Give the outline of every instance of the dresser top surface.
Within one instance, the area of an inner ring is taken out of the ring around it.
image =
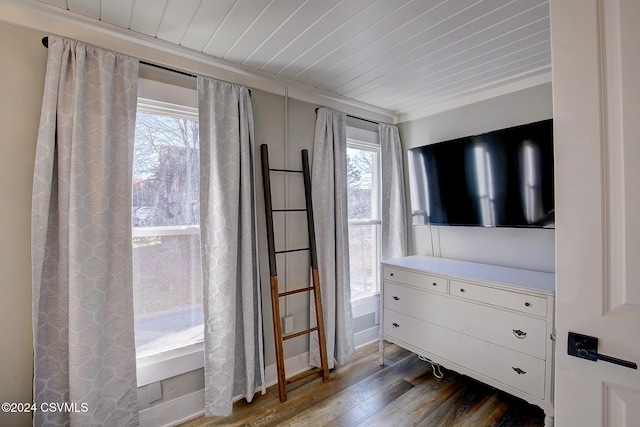
[[[385,260],[381,263],[385,265],[414,270],[427,273],[446,275],[455,278],[479,280],[509,286],[513,286],[543,292],[549,294],[555,294],[555,274],[514,268],[443,258],[415,255],[400,258]]]

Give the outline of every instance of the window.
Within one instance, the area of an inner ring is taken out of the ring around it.
[[[347,139],[347,182],[348,204],[350,272],[352,301],[369,297],[379,292],[378,276],[380,257],[380,151],[377,144]]]
[[[202,341],[203,337],[202,289],[200,264],[199,203],[199,149],[197,109],[164,104],[159,108],[160,103],[140,100],[137,113],[132,186],[133,196],[132,216],[133,232],[135,337],[137,357],[141,358]]]

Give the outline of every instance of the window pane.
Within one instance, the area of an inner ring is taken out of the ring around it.
[[[192,120],[163,116],[138,112],[136,123],[136,131],[134,151],[133,186],[133,227],[188,225],[199,225],[199,160],[198,123]]]
[[[373,207],[375,195],[374,190],[374,174],[377,173],[376,162],[376,152],[349,147],[347,149],[347,176],[348,198],[348,215],[350,220],[357,219],[374,219],[375,211]]]
[[[138,356],[162,351],[202,340],[202,294],[200,262],[200,247],[198,235],[178,235],[176,236],[139,237],[133,238],[134,274],[134,300],[136,345]]]
[[[376,292],[376,287],[374,283],[375,272],[377,267],[377,259],[375,246],[377,227],[376,225],[349,225],[349,232],[350,279],[351,283],[351,292],[352,300],[369,296]]]
[[[134,261],[134,303],[136,347],[138,357],[182,346],[202,340],[203,333],[202,294],[200,263],[200,239],[197,230],[199,223],[199,160],[198,125],[196,121],[182,118],[162,116],[138,111],[137,115],[132,188],[133,193],[132,220],[134,231],[133,245]]]
[[[350,143],[347,148],[347,176],[349,231],[351,291],[352,300],[368,297],[378,292],[377,280],[378,276],[379,251],[378,242],[379,224],[362,222],[377,221],[379,217],[379,187],[379,152],[377,146],[363,143]]]

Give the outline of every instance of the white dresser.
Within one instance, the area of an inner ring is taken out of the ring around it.
[[[383,274],[380,346],[380,364],[384,362],[384,340],[394,343],[447,368],[477,379],[541,407],[545,413],[545,426],[553,425],[553,350],[555,274],[546,273],[433,257],[411,256],[382,262]]]

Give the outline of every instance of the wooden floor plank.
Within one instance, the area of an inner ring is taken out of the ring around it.
[[[349,390],[355,395],[362,400],[366,399],[396,381],[399,376],[407,375],[407,377],[412,379],[423,374],[431,368],[412,354],[408,354],[406,357],[392,365],[389,366],[349,387]]]
[[[541,411],[531,411],[532,406],[522,400],[503,392],[499,392],[500,398],[507,404],[509,409],[503,415],[494,425],[496,427],[536,427],[544,425],[544,413]]]
[[[418,393],[419,386],[412,390],[414,396],[408,396],[407,399],[399,399],[397,403],[400,408],[411,416],[412,419],[417,423],[428,417],[442,405],[446,405],[450,398],[460,390],[465,384],[461,381],[444,381],[436,379],[423,382],[421,387],[422,393]]]
[[[325,425],[327,427],[345,427],[354,426],[366,419],[373,414],[379,411],[400,396],[410,389],[414,387],[414,385],[402,379],[396,381],[392,384],[361,402],[349,410]]]
[[[323,400],[321,405],[315,405],[287,420],[277,425],[284,427],[297,426],[321,427],[325,425],[354,407],[362,401],[346,390],[342,391]]]
[[[444,369],[442,379],[434,377],[431,365],[418,359],[416,355],[395,345],[386,344],[384,366],[379,365],[377,344],[360,349],[354,356],[352,363],[332,369],[329,383],[323,383],[319,376],[311,376],[288,386],[288,401],[281,403],[279,399],[277,385],[268,388],[266,395],[257,395],[250,404],[243,400],[234,404],[233,414],[228,417],[207,418],[201,417],[182,424],[182,427],[245,426],[288,426],[349,427],[353,426],[372,427],[436,426],[469,427],[485,426],[498,427],[539,427],[544,425],[544,415],[541,409],[475,380]]]
[[[394,427],[414,425],[416,420],[424,418],[431,411],[438,406],[429,404],[430,399],[436,401],[443,399],[444,393],[453,394],[461,385],[455,382],[437,379],[431,375],[429,366],[429,372],[425,373],[415,386],[400,396],[391,404],[379,411],[373,414],[359,425],[366,426],[388,426],[393,425]],[[433,397],[439,393],[439,397]]]
[[[488,426],[494,426],[500,418],[502,418],[509,407],[507,403],[498,396],[498,392],[496,390],[483,405],[479,408],[465,421],[464,421],[460,427],[476,427],[481,425]]]
[[[472,414],[471,409],[488,399],[486,388],[474,382],[467,382],[448,398],[443,404],[439,404],[429,415],[418,422],[416,426],[427,427],[437,425],[456,425],[463,424]]]

